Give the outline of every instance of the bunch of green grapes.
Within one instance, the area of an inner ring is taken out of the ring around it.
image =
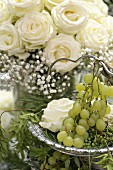
[[[66,154],[63,154],[57,151],[54,151],[52,156],[46,159],[46,163],[45,161],[41,166],[41,170],[68,170],[66,161],[70,159],[70,156]]]
[[[107,103],[107,97],[109,96],[113,96],[113,86],[108,86],[101,82],[99,78],[94,76],[94,75],[89,73],[84,76],[84,84],[80,83],[76,85],[76,90],[78,91],[77,100],[73,103],[73,108],[69,111],[68,116],[63,122],[62,127],[60,131],[57,135],[57,138],[59,142],[64,144],[66,146],[73,146],[77,148],[81,148],[85,146],[85,141],[86,141],[90,138],[89,133],[90,129],[94,129],[97,133],[102,133],[105,129],[107,125],[107,124],[104,119],[105,114],[109,114],[111,110],[109,105]]]

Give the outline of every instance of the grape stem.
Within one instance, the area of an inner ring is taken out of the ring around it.
[[[45,166],[47,161],[46,157],[43,164],[43,169],[41,170],[45,170]]]
[[[108,66],[108,64],[104,62],[104,61],[100,59],[95,56],[91,55],[87,55],[80,57],[76,60],[74,60],[67,58],[60,58],[54,61],[50,66],[48,71],[48,75],[49,75],[51,71],[53,66],[58,62],[62,61],[63,60],[72,62],[76,63],[80,61],[81,60],[88,58],[92,59],[101,64],[104,69],[106,72],[107,73],[112,76],[113,76],[113,73],[109,70],[112,69],[113,69],[112,67]]]

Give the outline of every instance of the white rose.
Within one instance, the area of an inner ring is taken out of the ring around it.
[[[0,93],[0,113],[1,125],[4,130],[8,129],[9,125],[10,127],[10,122],[13,117],[10,113],[9,113],[5,111],[9,111],[13,109],[14,109],[14,98],[13,91],[11,91],[1,90]]]
[[[5,51],[9,53],[9,55],[11,55],[16,54],[21,52],[22,48],[22,44],[20,39],[19,38],[18,33],[14,25],[13,25],[9,23],[6,23],[0,26],[0,49],[1,51]]]
[[[101,15],[107,16],[108,13],[108,6],[103,1],[103,0],[79,0],[84,2],[92,3],[93,6],[89,5],[89,7],[86,5],[87,8],[88,8],[89,13],[91,14],[91,10],[92,10],[92,14],[95,13],[96,16],[100,14]],[[94,9],[96,10],[98,8],[98,10],[97,11],[94,11]],[[99,12],[97,15],[96,12]],[[94,9],[93,9],[93,6],[94,6]],[[95,5],[97,8],[95,8]],[[83,5],[85,5],[84,3]],[[91,9],[89,7],[91,7]],[[98,10],[100,10],[98,11]],[[100,12],[99,11],[100,11]],[[93,17],[94,17],[94,16]]]
[[[78,59],[80,57],[81,49],[80,44],[75,40],[73,36],[64,34],[60,34],[58,35],[53,39],[52,39],[48,42],[44,52],[44,56],[46,59],[48,64],[50,65],[56,60],[62,58],[66,58],[74,60]],[[55,64],[54,67],[56,70],[56,71],[64,73],[65,72],[67,72],[73,69],[77,64],[78,63],[74,63],[70,61],[64,60],[62,61],[60,61]]]
[[[84,7],[88,12],[89,18],[96,20],[98,20],[98,18],[105,16],[106,16],[94,2],[89,2],[88,0],[88,2],[84,0],[79,2],[82,4],[80,5],[84,6]]]
[[[106,16],[108,15],[108,6],[102,1],[104,0],[93,0],[94,2],[103,14]]]
[[[8,8],[11,13],[19,17],[23,16],[26,12],[35,11],[41,11],[43,10],[43,6],[44,6],[43,0],[17,0],[19,1],[15,0],[8,0]]]
[[[11,91],[1,90],[0,93],[0,110],[4,111],[8,111],[13,109],[14,107],[14,99],[13,92]]]
[[[49,9],[50,10],[54,7],[60,4],[66,0],[44,0],[44,3],[48,10]]]
[[[0,0],[0,24],[7,21],[7,22],[11,22],[12,20],[12,16],[9,12],[7,8],[7,6],[6,2],[5,2],[2,0]]]
[[[72,0],[67,0],[69,1],[64,1],[64,2],[57,6],[52,9],[52,16],[55,24],[58,29],[58,32],[61,32],[73,35],[77,33],[86,25],[87,21],[87,12],[84,7],[82,7],[80,3],[76,1]]]
[[[52,132],[56,132],[59,131],[62,125],[63,120],[67,117],[68,117],[68,113],[69,111],[73,106],[74,101],[70,100],[67,98],[61,98],[63,99],[55,100],[51,101],[48,105],[46,109],[44,109],[44,113],[42,117],[42,121],[39,123],[41,127],[51,130]]]
[[[28,13],[24,16],[24,17],[17,21],[16,26],[18,30],[19,34],[25,45],[27,49],[35,49],[39,48],[40,45],[43,45],[50,39],[54,36],[56,32],[55,32],[52,19],[48,12],[44,11],[41,13],[36,12]]]
[[[100,24],[97,22],[93,20],[89,20],[85,28],[80,32],[78,34],[76,37],[76,38],[83,46],[84,47],[90,48],[91,49],[95,52],[98,52],[101,45],[102,46],[106,46],[108,43],[109,34],[108,33],[106,29],[107,28],[105,28]]]
[[[107,17],[99,18],[101,19],[97,22],[99,22],[108,30],[109,34],[113,33],[113,17],[108,15]]]
[[[12,118],[15,118],[8,112],[4,112],[1,116],[1,127],[5,130],[7,130],[9,128],[10,124]]]

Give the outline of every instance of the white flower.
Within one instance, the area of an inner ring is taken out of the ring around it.
[[[91,19],[98,20],[98,18],[102,17],[107,15],[107,12],[106,14],[101,11],[98,5],[94,2],[89,2],[88,0],[88,2],[84,0],[79,2],[82,4],[80,5],[84,6],[84,7],[88,12],[89,18]]]
[[[10,124],[12,118],[15,118],[8,112],[4,112],[1,116],[1,127],[5,130],[7,130],[9,128]]]
[[[108,6],[102,1],[104,0],[93,0],[94,2],[103,14],[106,16],[108,15]]]
[[[7,22],[11,22],[12,20],[12,16],[9,12],[7,8],[7,6],[6,2],[5,2],[2,0],[0,0],[0,24],[7,21]]]
[[[108,30],[109,34],[113,33],[113,17],[108,15],[109,16],[100,18],[101,19],[97,22],[99,22]]]
[[[14,99],[13,92],[11,91],[1,90],[0,93],[0,110],[4,111],[8,111],[13,109],[14,107]]]
[[[67,0],[69,1],[64,1],[64,2],[57,6],[52,9],[52,16],[55,24],[58,29],[58,32],[61,32],[73,35],[77,33],[82,29],[83,29],[84,25],[86,25],[87,21],[87,12],[85,8],[83,7],[82,6],[79,2],[72,0]]]
[[[48,105],[46,109],[44,109],[44,113],[42,117],[42,121],[39,123],[41,127],[51,130],[52,132],[56,132],[59,131],[62,125],[63,120],[67,117],[68,117],[68,113],[69,111],[73,106],[74,101],[70,100],[67,98],[61,98],[63,99],[56,100],[52,100]]]
[[[50,10],[54,7],[60,4],[66,0],[44,0],[44,3],[46,7]]]
[[[44,11],[41,13],[36,12],[28,13],[22,18],[18,21],[17,20],[16,26],[18,30],[19,34],[25,45],[27,49],[35,49],[39,48],[40,45],[44,45],[45,43],[55,35],[55,31],[53,26],[53,22],[51,17],[48,12]]]
[[[53,39],[52,39],[48,42],[44,52],[44,56],[46,59],[48,64],[50,65],[56,60],[61,58],[65,58],[75,60],[79,58],[80,57],[81,49],[80,44],[75,40],[73,36],[64,34],[60,34],[58,35]],[[65,72],[67,72],[73,69],[77,64],[78,63],[74,63],[70,61],[64,60],[57,62],[54,66],[54,67],[56,70],[56,71],[64,73]]]
[[[89,13],[89,15],[90,15],[94,18],[95,16],[95,18],[99,17],[99,15],[107,16],[108,12],[108,6],[102,1],[104,0],[81,0],[79,1],[83,2],[83,6],[84,4],[87,9]],[[88,4],[89,2],[89,6]],[[84,3],[85,2],[87,3]]]
[[[76,38],[79,42],[81,42],[82,45],[93,50],[93,51],[98,52],[98,51],[101,45],[102,46],[106,46],[108,44],[108,40],[109,36],[108,32],[102,25],[97,22],[93,20],[89,20],[87,24],[84,29],[80,32],[78,34]]]
[[[11,13],[15,15],[20,17],[22,16],[27,12],[34,11],[38,11],[36,12],[41,11],[42,11],[43,7],[44,3],[43,5],[43,0],[17,0],[19,1],[15,0],[8,0],[8,8]]]
[[[0,93],[0,114],[1,124],[2,128],[6,130],[9,126],[10,124],[10,122],[13,117],[10,113],[6,112],[7,111],[12,111],[10,110],[14,109],[14,100],[13,91],[11,91],[1,90]]]
[[[5,51],[9,53],[9,55],[11,55],[16,54],[21,52],[22,44],[20,39],[19,38],[18,33],[14,25],[13,25],[9,23],[4,23],[4,24],[0,26],[0,49],[1,51]]]

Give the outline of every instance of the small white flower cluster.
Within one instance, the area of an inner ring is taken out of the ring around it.
[[[81,55],[81,51],[83,47],[90,49],[94,52],[98,52],[102,45],[104,49],[108,44],[109,40],[113,31],[113,17],[108,15],[108,8],[106,4],[101,0],[47,0],[29,0],[25,1],[21,0],[17,1],[18,0],[0,0],[0,50],[6,52],[10,56],[16,56],[22,59],[27,59],[29,57],[32,50],[39,50],[42,48],[44,52],[43,54],[46,62],[49,66],[56,60],[61,58],[65,58],[74,60],[78,59]],[[62,60],[64,61],[60,61],[54,65],[54,69],[58,72],[63,73],[70,71],[78,64],[67,61]]]
[[[63,76],[59,73],[54,70],[50,70],[50,74],[49,72],[49,68],[45,63],[45,59],[43,55],[43,51],[41,50],[37,51],[39,52],[31,52],[31,55],[29,60],[25,61],[22,59],[15,59],[15,57],[12,57],[10,61],[9,57],[5,54],[0,54],[1,58],[3,61],[3,64],[2,62],[0,64],[1,68],[4,63],[4,66],[2,70],[3,71],[8,71],[12,81],[16,83],[18,83],[26,90],[30,93],[41,94],[48,97],[50,99],[54,96],[58,95],[62,95],[67,92],[65,91],[71,86],[70,79],[71,74],[64,74]]]

